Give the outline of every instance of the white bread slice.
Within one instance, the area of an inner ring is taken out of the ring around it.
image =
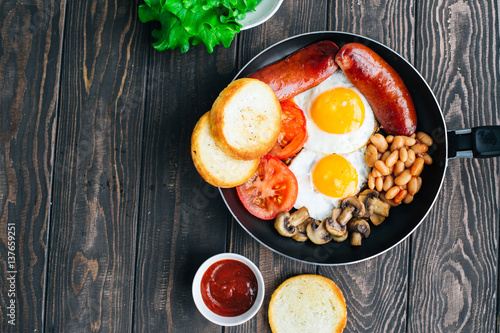
[[[205,181],[215,186],[222,187],[233,187],[242,184],[254,175],[259,163],[259,159],[251,160],[246,160],[236,159],[229,155],[219,148],[214,140],[209,119],[209,111],[200,118],[193,131],[191,142],[191,153],[194,164],[196,168]]]
[[[281,121],[281,107],[275,93],[267,84],[255,79],[244,78],[233,81],[222,91],[214,103],[210,112],[210,119],[214,137],[219,146],[227,152],[238,158],[249,160],[258,158],[269,152],[276,142],[280,131]]]
[[[345,301],[341,291],[334,282],[329,279],[319,275],[309,274],[295,276],[288,279],[279,286],[272,295],[269,307],[269,321],[273,333],[305,333],[309,332],[314,333],[334,333],[342,332],[346,325],[347,319],[347,313]]]

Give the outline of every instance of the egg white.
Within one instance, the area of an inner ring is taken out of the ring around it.
[[[298,209],[304,206],[308,208],[309,215],[315,219],[322,220],[331,215],[332,208],[338,208],[343,198],[336,198],[325,195],[317,190],[314,185],[312,179],[312,170],[318,161],[327,155],[319,153],[304,148],[293,160],[288,168],[294,173],[298,183],[298,195],[294,207]],[[348,154],[340,154],[356,169],[358,176],[358,180],[356,194],[366,185],[370,168],[366,163],[365,159],[366,151],[365,147]]]
[[[295,103],[303,110],[307,120],[307,125],[308,139],[304,147],[319,153],[328,154],[334,153],[343,154],[352,152],[366,145],[370,137],[377,128],[377,123],[372,110],[366,99],[352,84],[345,76],[341,70],[338,70],[328,78],[317,86],[310,89],[294,97]],[[326,132],[321,129],[316,125],[311,116],[311,107],[316,98],[324,92],[339,87],[349,88],[354,91],[360,96],[365,108],[365,117],[363,122],[357,130],[344,134],[334,134]]]

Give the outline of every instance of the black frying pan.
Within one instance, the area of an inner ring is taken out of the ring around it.
[[[265,66],[279,60],[308,45],[321,40],[331,40],[341,47],[348,42],[357,42],[367,45],[382,57],[400,74],[411,94],[417,111],[418,121],[417,130],[426,132],[433,137],[434,143],[429,152],[434,160],[433,164],[425,167],[422,174],[423,182],[422,188],[411,204],[391,208],[390,217],[377,227],[372,227],[371,234],[359,247],[351,247],[348,241],[338,243],[333,241],[321,246],[308,241],[302,243],[280,236],[274,228],[273,222],[259,219],[248,213],[239,200],[235,189],[220,189],[223,199],[234,217],[247,232],[263,245],[284,256],[300,261],[323,265],[338,265],[358,262],[378,255],[397,245],[412,233],[421,223],[432,207],[440,190],[446,170],[448,158],[459,157],[487,157],[500,155],[500,126],[479,127],[467,130],[447,132],[445,121],[437,101],[426,82],[413,66],[391,49],[373,40],[354,34],[338,32],[314,32],[288,38],[266,49],[245,65],[234,79],[245,77]]]

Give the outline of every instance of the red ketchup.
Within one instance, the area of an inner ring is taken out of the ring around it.
[[[246,265],[240,261],[229,259],[214,262],[203,275],[201,282],[201,292],[203,300],[206,305],[211,311],[220,316],[231,317],[241,315],[250,309],[254,304],[257,294],[258,287],[256,277],[252,270]]]

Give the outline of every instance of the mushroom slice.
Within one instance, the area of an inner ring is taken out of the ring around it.
[[[294,227],[289,224],[290,215],[291,214],[287,211],[284,212],[280,212],[276,217],[274,224],[275,229],[277,230],[279,234],[285,237],[290,237],[294,236],[297,232],[297,228]]]
[[[333,241],[338,242],[344,242],[348,237],[349,233],[347,231],[343,234],[345,235],[339,236],[332,236]]]
[[[342,225],[346,225],[347,223],[353,216],[358,217],[365,215],[365,207],[364,203],[355,196],[351,196],[343,200],[341,204],[342,212],[338,218],[338,222]]]
[[[308,209],[304,206],[292,213],[290,217],[289,224],[296,227],[297,226],[303,223],[309,218],[309,214]]]
[[[329,233],[333,235],[334,236],[340,237],[345,235],[347,231],[346,225],[342,225],[338,222],[338,218],[343,210],[340,208],[336,208],[332,210],[332,216],[327,218],[325,221],[325,227]]]
[[[370,221],[376,226],[380,225],[385,219],[385,217],[381,215],[375,213],[371,215],[370,216]]]
[[[373,213],[387,217],[389,214],[389,210],[391,205],[379,199],[381,193],[375,190],[367,189],[360,194],[359,197],[360,200],[365,203],[366,211],[365,217],[370,217]]]
[[[348,230],[351,235],[351,245],[354,246],[360,246],[362,238],[367,238],[370,234],[370,226],[368,222],[364,219],[358,218],[359,219],[354,219],[350,220],[347,226]]]
[[[286,237],[292,237],[298,233],[297,226],[305,222],[309,217],[308,211],[306,207],[303,207],[291,214],[287,211],[279,213],[276,217],[274,225],[279,234]]]
[[[389,215],[389,211],[391,207],[390,204],[387,203],[383,201],[376,197],[372,197],[367,200],[366,206],[367,206],[369,211],[370,211],[374,214],[380,215],[384,217],[388,217]]]
[[[332,240],[332,234],[331,234],[326,230],[325,225],[325,224],[326,219],[321,222],[317,220],[313,220],[312,222],[307,225],[306,232],[309,239],[314,243],[318,245],[322,245],[327,243]]]
[[[306,221],[301,224],[297,226],[297,233],[293,236],[292,237],[295,241],[304,242],[308,239],[306,231],[307,225],[312,221],[314,221],[314,219],[310,217],[306,220]]]

